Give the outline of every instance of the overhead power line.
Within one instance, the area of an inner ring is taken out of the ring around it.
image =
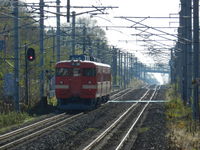
[[[186,42],[193,42],[191,40],[184,38],[181,37],[177,35],[178,36],[174,35],[173,35],[169,33],[158,29],[153,27],[151,27],[142,23],[129,19],[125,17],[114,17],[117,18],[124,19],[128,21],[133,22],[137,24],[139,24],[147,28],[152,29],[159,32],[163,33],[167,35],[173,36],[173,37],[181,39]]]

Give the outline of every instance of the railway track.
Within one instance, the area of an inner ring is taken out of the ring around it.
[[[111,101],[120,100],[118,99],[123,99],[124,96],[134,91],[136,89],[128,88],[127,89],[123,89],[125,90],[120,91],[117,93],[111,96],[110,97]],[[142,89],[150,88],[149,87],[149,86],[143,86]]]
[[[44,133],[49,130],[55,127],[60,126],[65,123],[71,120],[84,114],[85,113],[81,113],[74,115],[71,116],[66,114],[67,113],[62,113],[46,119],[35,123],[24,127],[13,131],[2,135],[0,135],[0,150],[5,149],[7,149],[13,147],[18,144],[22,143]]]
[[[156,86],[155,90],[149,100],[145,105],[142,110],[139,114],[138,116],[129,129],[126,133],[124,137],[122,139],[118,146],[117,146],[115,150],[117,150],[121,149],[128,138],[131,132],[136,125],[139,120],[150,103],[151,100],[155,97],[157,93],[160,88],[160,86],[157,88]]]
[[[109,99],[114,100],[120,97],[121,96],[126,94],[130,92],[131,91],[133,90],[130,88],[126,88],[128,89],[125,89],[114,94],[109,97],[111,98]],[[112,94],[112,93],[111,92],[111,94]]]
[[[80,116],[81,115],[85,114],[84,113],[80,113],[76,115],[70,116],[65,113],[62,113],[46,119],[18,129],[2,135],[0,135],[0,149],[7,149],[16,145],[25,142],[23,141],[27,141],[35,137],[36,136],[40,135],[53,128],[61,125],[65,123],[70,120]],[[112,98],[117,97],[122,94],[126,94],[131,89],[126,89],[124,90],[119,92],[113,95]]]
[[[97,137],[93,140],[86,146],[82,149],[84,150],[97,149],[109,149],[109,146],[104,146],[108,143],[108,139],[110,139],[115,133],[115,132],[119,131],[120,126],[124,125],[123,124],[132,113],[136,113],[136,111],[135,111],[137,107],[135,106],[139,106],[140,107],[140,111],[135,118],[130,119],[134,121],[127,131],[126,130],[126,134],[122,136],[120,141],[117,141],[118,144],[114,146],[115,148],[112,147],[111,149],[115,149],[118,150],[122,148],[124,143],[127,139],[128,138],[130,133],[133,129],[140,119],[142,115],[152,99],[153,99],[158,89],[159,91],[159,88],[157,86],[152,94],[150,89],[148,89],[145,93],[139,100],[140,101],[141,101],[148,97],[146,96],[150,97],[149,100],[145,105],[138,102],[131,105],[131,107],[125,112],[106,129]],[[138,112],[138,109],[137,110]],[[116,144],[116,141],[115,142]]]
[[[82,115],[84,115],[84,113],[80,113],[75,115],[69,115],[65,113],[62,113],[46,119],[35,123],[24,127],[13,131],[2,135],[0,135],[0,149],[8,149],[25,142],[28,141],[29,141],[42,134],[52,129],[65,124],[71,120],[81,116]],[[133,89],[125,89],[111,96],[112,100],[116,100],[133,91]]]

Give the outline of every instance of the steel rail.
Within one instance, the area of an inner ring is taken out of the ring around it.
[[[113,101],[120,99],[119,98],[123,99],[123,97],[134,90],[135,89],[129,89],[129,90],[121,95],[119,96],[121,97],[118,97],[112,100]]]
[[[0,145],[0,149],[6,149],[13,146],[14,145],[24,142],[24,141],[34,137],[37,135],[39,135],[50,129],[59,125],[67,121],[75,118],[83,114],[84,113],[80,113],[78,114],[73,116],[69,118],[67,118],[61,121],[47,127],[39,130],[35,132],[25,136],[21,138],[6,144],[5,144],[1,146]],[[66,113],[62,113],[62,114],[57,115],[46,119],[35,123],[24,127],[10,132],[2,135],[0,135],[0,140],[5,140],[20,133],[24,132],[35,127],[39,126],[48,122],[55,119],[59,119],[59,117],[65,117],[63,116],[67,114]],[[118,93],[112,96],[119,95],[119,93],[122,93],[128,89],[124,89],[126,90],[121,91]],[[123,94],[124,95],[130,92],[130,89],[127,90],[129,91]],[[115,98],[115,100],[117,99],[119,98]],[[141,100],[143,98],[142,96]],[[137,104],[136,102],[135,106]]]
[[[115,127],[116,127],[117,124],[130,112],[133,108],[135,106],[139,103],[138,102],[133,104],[132,103],[131,107],[129,107],[127,111],[122,114],[116,121],[105,130],[94,140],[87,146],[82,150],[89,150],[105,137],[107,134],[108,133]],[[141,100],[149,93],[150,89],[148,89],[145,93],[140,99]]]
[[[66,115],[66,113],[62,113],[62,114],[57,115],[46,119],[35,123],[24,127],[22,128],[20,128],[16,130],[10,132],[2,135],[0,135],[0,140],[3,140],[7,138],[23,132],[28,130],[32,128],[40,125],[50,121],[56,119],[65,115]],[[118,93],[114,95],[113,96],[113,97],[125,91],[126,90],[128,90],[126,89],[122,91],[121,91]]]
[[[32,127],[36,127],[40,125],[50,121],[51,120],[56,119],[65,115],[66,115],[66,113],[62,113],[62,114],[57,115],[46,119],[35,123],[24,127],[22,128],[20,128],[16,130],[10,132],[2,135],[0,135],[0,140],[3,140],[7,138],[23,132],[28,130],[29,129],[34,128]]]
[[[23,142],[38,135],[40,135],[50,129],[60,125],[70,120],[80,116],[84,114],[85,113],[80,113],[78,114],[77,114],[71,117],[65,119],[61,121],[47,127],[37,131],[33,133],[28,135],[16,140],[6,144],[2,146],[0,146],[0,149],[7,149],[15,145]]]
[[[119,93],[117,93],[111,96],[112,98],[114,98],[112,101],[114,100],[117,100],[119,97],[115,98],[116,96],[121,95],[120,97],[121,97],[127,94],[128,93],[133,90],[132,89],[125,89],[119,92]],[[124,93],[125,92],[125,93]],[[122,93],[123,93],[123,94]],[[121,94],[122,94],[122,95]]]
[[[117,150],[121,149],[121,148],[129,136],[131,132],[137,123],[144,112],[149,104],[151,100],[152,100],[156,93],[156,92],[160,89],[156,87],[155,90],[150,98],[150,99],[144,107],[134,122],[124,137],[124,139],[123,137],[121,141],[115,150]]]
[[[110,100],[113,101],[114,101],[118,99],[123,97],[125,95],[133,91],[135,89],[125,89],[121,91],[120,92],[113,95],[110,97],[113,97],[114,99]],[[114,98],[114,97],[121,94],[122,92],[123,94],[121,96],[116,98]],[[146,85],[141,88],[150,88],[148,87],[150,86]],[[126,93],[123,93],[124,91]]]

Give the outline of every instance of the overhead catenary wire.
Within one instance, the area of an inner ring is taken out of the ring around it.
[[[45,8],[44,13],[46,14],[44,14],[45,16],[44,17],[40,17],[41,18],[45,20],[47,20],[49,16],[50,14],[52,18],[54,14],[55,16],[56,14],[51,12],[54,12],[52,11],[46,10],[49,7],[55,7],[50,5],[47,6],[46,3],[50,3],[48,4],[52,3],[52,4],[56,2],[54,1],[50,1],[52,2],[45,2],[45,4],[43,5],[43,4],[39,6],[45,6],[44,7],[44,10]],[[39,18],[39,9],[38,10],[39,4],[38,7],[35,5],[31,5],[34,3],[29,3],[29,4],[25,6],[24,4],[24,7],[26,7],[30,8],[30,11],[27,13],[30,13],[34,11],[34,18],[35,17],[37,13],[38,15],[37,17]],[[26,44],[29,46],[31,46],[31,44],[35,44],[39,43],[39,40],[35,40],[37,41],[32,41]],[[98,9],[94,8],[97,10],[93,10],[101,13],[103,12],[99,11],[100,8],[102,8],[102,10],[104,10],[103,8],[104,7],[98,7]],[[50,38],[52,37],[47,37],[49,36],[45,37],[41,40],[45,40]],[[22,25],[21,29],[23,27],[27,27],[27,29],[29,25],[27,23],[27,26]],[[64,12],[62,12],[58,14],[57,12],[58,15],[62,15],[62,13],[67,13],[63,11]],[[87,11],[88,14],[89,12],[89,14],[93,12],[94,11],[90,12],[92,11]],[[36,21],[36,26],[38,25],[37,23],[40,22],[38,21],[40,20]],[[64,9],[67,6],[63,6]],[[80,13],[80,16],[82,13],[86,13],[84,12]],[[23,19],[21,18],[19,17],[19,19]],[[49,27],[45,27],[46,29]],[[14,30],[10,30],[8,31],[12,31]],[[61,36],[63,35],[59,35],[57,36]],[[20,48],[24,48],[22,47],[24,46],[20,47]],[[59,6],[54,6],[57,7]],[[31,23],[30,26],[32,25]],[[108,29],[111,30],[113,29]],[[33,11],[31,11],[32,9]],[[78,12],[77,14],[79,14]],[[32,15],[31,17],[33,17]],[[53,36],[55,36],[54,34]],[[67,39],[66,41],[68,41]],[[47,12],[48,11],[50,12]],[[33,24],[34,26],[34,23]]]
[[[125,17],[116,17],[114,18],[119,18],[124,19],[128,21],[136,23],[141,25],[147,28],[153,29],[154,30],[165,34],[170,36],[174,36],[173,37],[181,39],[186,42],[192,42],[192,41],[185,38],[183,38],[177,35],[173,35],[167,32],[160,30],[156,28],[152,27],[149,26],[136,21],[129,19]]]

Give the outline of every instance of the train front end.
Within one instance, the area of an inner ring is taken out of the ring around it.
[[[75,60],[77,61],[69,61],[61,62],[57,63],[56,68],[56,95],[58,102],[58,108],[64,110],[87,110],[95,107],[96,103],[97,84],[96,75],[96,67],[94,63],[83,61]]]

